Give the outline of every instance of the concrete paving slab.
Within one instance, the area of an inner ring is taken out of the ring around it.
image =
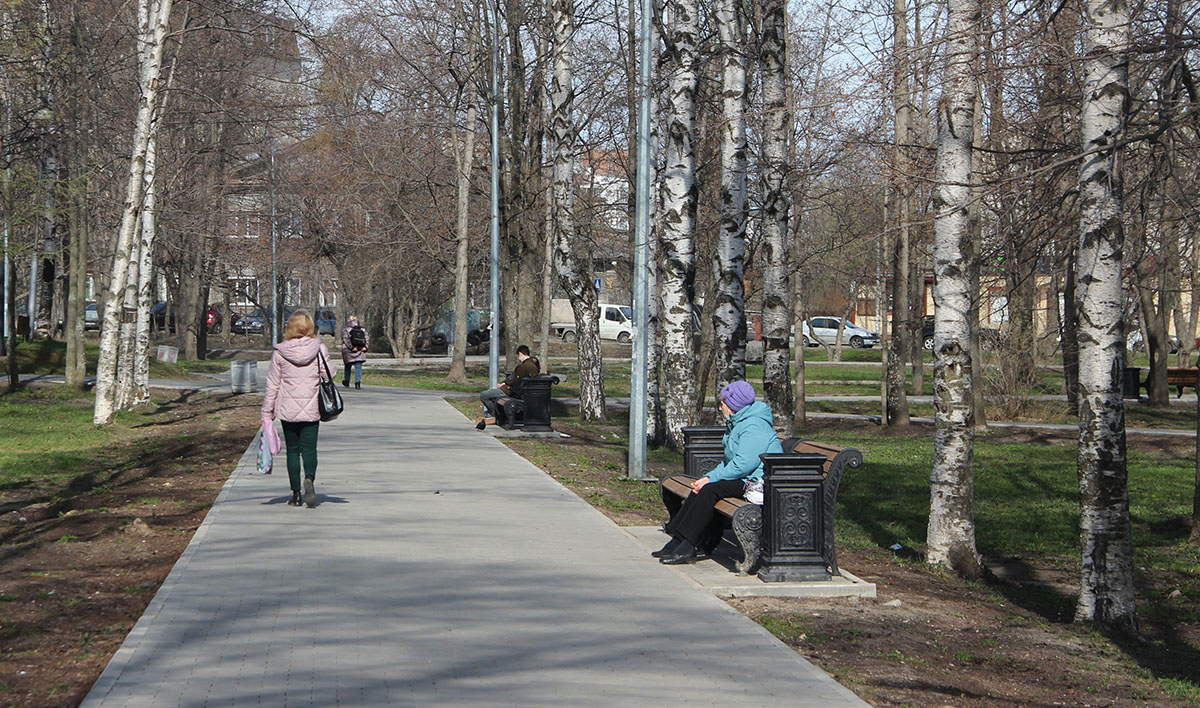
[[[256,475],[249,449],[165,583],[82,705],[87,708],[145,706],[765,706],[834,707],[867,705],[750,620],[668,567],[659,564],[614,523],[492,437],[480,434],[438,394],[369,387],[345,392],[347,409],[337,421],[321,425],[316,509],[289,507],[285,461],[278,458],[273,476]]]
[[[740,549],[726,537],[710,557],[690,564],[669,567],[696,585],[718,597],[728,598],[737,597],[823,598],[840,597],[876,598],[876,586],[859,578],[843,568],[839,569],[841,574],[827,581],[789,583],[777,582],[764,582],[754,575],[738,576],[735,564],[743,556]],[[659,548],[670,538],[659,527],[651,526],[621,527],[647,554]]]

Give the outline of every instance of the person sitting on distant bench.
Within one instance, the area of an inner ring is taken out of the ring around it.
[[[516,391],[520,381],[527,377],[536,376],[540,373],[540,367],[536,359],[532,358],[529,347],[521,344],[517,349],[518,365],[510,375],[496,388],[488,389],[480,394],[480,398],[487,413],[486,417],[482,418],[477,422],[476,429],[484,430],[489,422],[495,423],[498,412],[498,401]]]

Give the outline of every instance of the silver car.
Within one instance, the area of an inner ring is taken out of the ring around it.
[[[832,345],[836,342],[839,325],[843,322],[841,317],[812,317],[811,322],[811,330],[808,321],[804,323],[803,332],[806,345],[812,347],[822,344]],[[878,333],[860,327],[846,320],[843,331],[841,342],[854,348],[870,348],[879,344],[879,337]]]

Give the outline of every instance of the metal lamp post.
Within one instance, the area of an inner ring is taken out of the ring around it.
[[[491,207],[490,272],[490,318],[491,334],[489,340],[489,388],[496,388],[499,380],[499,339],[500,333],[499,310],[499,115],[498,46],[499,42],[498,27],[498,8],[494,2],[490,5],[492,12],[492,42],[491,82],[492,92],[491,119]]]
[[[641,93],[638,126],[634,256],[633,293],[633,311],[636,334],[634,339],[631,367],[631,388],[627,477],[639,480],[654,479],[646,471],[647,390],[648,320],[649,291],[647,274],[650,230],[649,226],[651,71],[651,29],[653,10],[652,0],[641,0],[641,33],[639,89]]]
[[[271,251],[272,275],[272,310],[271,323],[272,343],[280,342],[279,331],[280,313],[278,299],[277,245],[276,204],[275,185],[276,181],[275,168],[275,148],[273,138],[270,142],[270,191],[269,195],[270,203]]]

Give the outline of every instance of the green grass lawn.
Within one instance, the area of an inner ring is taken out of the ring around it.
[[[1196,430],[1196,410],[1190,406],[1175,406],[1168,408],[1154,408],[1141,403],[1126,402],[1126,427],[1135,428],[1156,428]],[[989,407],[989,420],[1011,420],[1073,425],[1078,423],[1078,419],[1071,413],[1065,401],[1035,401],[1029,403],[1017,417],[1004,417],[997,406]],[[810,401],[806,403],[808,412],[819,412],[879,416],[882,409],[877,401]],[[909,403],[910,416],[933,418],[935,413],[934,405],[926,403]],[[809,388],[810,395],[816,393]]]
[[[977,546],[990,558],[1040,558],[1068,564],[1077,564],[1079,504],[1075,446],[1069,437],[1041,442],[1008,442],[980,436],[975,445]],[[889,435],[863,428],[843,430],[821,424],[795,434],[862,451],[864,466],[846,473],[839,492],[836,525],[839,544],[887,548],[897,543],[910,548],[924,545],[929,511],[929,479],[934,449],[933,435]],[[1182,574],[1192,599],[1200,601],[1200,549],[1187,543],[1187,528],[1178,521],[1191,513],[1196,464],[1190,453],[1130,447],[1128,467],[1134,538],[1140,564]],[[595,487],[597,479],[606,478],[617,492],[589,502],[613,512],[635,505],[656,510],[662,509],[657,486],[623,481],[629,419],[624,411],[611,411],[607,422],[582,421],[573,410],[555,410],[555,425],[595,442],[597,453],[577,450],[570,461],[581,481],[581,494]],[[556,441],[530,441],[528,450],[522,450],[534,463],[550,469],[565,451]],[[683,469],[683,455],[665,448],[651,448],[647,457],[652,466],[671,474]],[[469,417],[477,415],[478,401],[465,396],[451,401]]]
[[[39,482],[54,483],[72,479],[85,462],[95,460],[96,450],[111,442],[115,433],[113,428],[96,428],[92,423],[94,395],[62,387],[30,387],[0,396],[0,489],[8,489]],[[118,413],[118,419],[128,418],[132,413]]]
[[[31,342],[19,342],[17,347],[18,369],[20,374],[62,375],[65,371],[66,359],[66,343],[47,339],[38,339]],[[161,362],[154,358],[152,345],[150,364],[150,376],[158,378],[189,378],[188,370],[194,362],[188,362],[187,365]],[[85,347],[86,372],[88,376],[94,376],[99,353],[98,338],[92,337],[86,340]],[[228,370],[229,365],[227,360],[224,364],[224,370]]]

